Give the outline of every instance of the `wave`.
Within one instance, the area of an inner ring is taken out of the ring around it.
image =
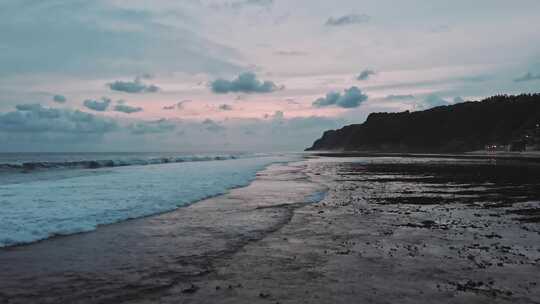
[[[60,235],[66,235],[95,230],[99,226],[171,211],[207,198],[225,193],[233,188],[245,186],[255,179],[258,172],[271,164],[290,161],[294,158],[285,156],[249,157],[234,159],[225,161],[206,162],[197,157],[185,158],[181,161],[192,160],[183,164],[174,164],[163,166],[133,166],[114,170],[112,174],[87,175],[70,178],[43,180],[25,183],[0,184],[0,247],[13,246],[37,241]],[[221,159],[225,156],[207,156],[206,160]]]
[[[215,161],[224,160],[229,160],[243,158],[258,157],[255,155],[186,155],[182,156],[147,158],[113,159],[86,160],[68,161],[42,161],[15,163],[0,163],[0,172],[6,172],[17,171],[28,172],[37,170],[58,169],[93,169],[113,167],[134,166],[189,162]]]

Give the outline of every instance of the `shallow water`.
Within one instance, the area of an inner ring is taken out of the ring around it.
[[[28,245],[0,248],[0,303],[121,303],[144,299],[166,291],[172,287],[189,283],[213,272],[216,260],[226,259],[247,244],[258,240],[282,227],[292,218],[293,209],[319,200],[324,189],[308,180],[299,167],[274,164],[257,174],[257,179],[247,187],[234,189],[225,195],[212,198],[166,213],[105,226],[88,233],[58,237]],[[166,168],[159,168],[160,174]]]
[[[33,178],[0,184],[0,247],[36,241],[56,235],[63,235],[93,230],[99,225],[114,223],[128,219],[141,217],[173,210],[208,197],[224,193],[230,189],[246,185],[255,178],[256,173],[271,163],[287,161],[293,159],[288,156],[263,156],[259,157],[192,162],[172,163],[157,165],[133,166],[92,170],[49,170],[29,173]]]

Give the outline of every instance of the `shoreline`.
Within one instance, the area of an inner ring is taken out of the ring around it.
[[[492,191],[479,179],[479,185],[466,184],[456,172],[459,163],[436,165],[422,164],[427,171],[438,172],[440,178],[433,179],[417,171],[418,164],[412,164],[410,176],[398,171],[408,167],[402,163],[386,164],[351,163],[347,160],[328,162],[323,160],[308,162],[307,173],[313,180],[329,187],[329,192],[322,202],[297,209],[290,223],[259,241],[251,243],[230,258],[217,264],[217,273],[196,283],[201,290],[189,297],[189,303],[399,303],[536,303],[540,301],[540,229],[537,223],[531,221],[540,203],[532,193],[533,201],[502,204],[490,201],[489,195]],[[167,296],[152,299],[163,303],[174,303],[183,296],[180,288],[172,289]],[[462,164],[461,169],[474,175],[487,164],[467,169],[471,164]],[[496,191],[500,191],[501,199],[513,199],[504,194],[507,188],[498,183],[491,186]],[[215,290],[231,281],[236,282],[231,289]],[[445,192],[450,201],[445,203],[443,194],[433,194],[434,189]],[[396,193],[395,187],[408,189],[402,193]],[[478,191],[478,199],[470,195],[470,191]],[[147,304],[153,301],[136,301]],[[514,173],[521,174],[518,167]]]
[[[21,243],[2,247],[0,245],[0,252],[4,249],[8,249],[29,246],[33,246],[33,245],[51,240],[69,237],[94,232],[99,229],[107,227],[112,225],[116,225],[150,218],[162,216],[171,213],[175,212],[183,208],[186,208],[198,203],[217,198],[224,196],[234,190],[244,188],[249,186],[256,178],[250,181],[248,185],[242,185],[230,188],[226,192],[208,196],[196,201],[183,205],[176,207],[175,209],[163,211],[161,212],[138,217],[128,218],[115,222],[104,224],[98,224],[95,228],[91,230],[65,234],[57,234],[49,236],[49,237],[30,242]],[[270,163],[270,165],[263,169],[256,173],[265,171],[268,167],[274,165]]]
[[[0,220],[5,225],[0,225],[0,247],[6,247],[38,241],[61,235],[67,235],[92,231],[102,226],[173,211],[177,209],[249,184],[256,178],[257,173],[271,164],[295,160],[287,157],[263,157],[247,159],[206,162],[198,162],[176,163],[164,165],[135,166],[112,169],[59,171],[48,171],[45,177],[38,174],[24,175],[24,181],[15,182],[19,176],[10,175],[4,176],[0,188],[6,209],[0,216]]]
[[[249,185],[233,189],[226,193],[165,213],[102,226],[93,231],[51,238],[36,243],[0,248],[0,302],[19,303],[56,303],[60,302],[81,303],[115,303],[140,299],[178,284],[189,285],[193,279],[211,273],[214,261],[225,258],[241,249],[245,245],[260,239],[285,225],[292,217],[293,209],[311,203],[308,197],[324,189],[309,180],[303,172],[301,163],[295,162],[288,164],[273,164],[260,171]],[[79,286],[80,290],[74,290],[72,286]]]
[[[306,151],[306,156],[337,157],[399,157],[422,158],[444,158],[467,159],[496,159],[514,161],[525,161],[540,162],[540,151],[528,152],[500,152],[478,151],[459,153],[421,153],[387,152],[365,151]]]
[[[54,239],[12,250],[0,250],[0,303],[132,303],[136,304],[217,303],[243,304],[262,303],[411,303],[534,303],[540,301],[540,228],[536,220],[540,206],[540,171],[522,162],[501,166],[497,163],[425,160],[421,162],[411,159],[355,162],[350,159],[321,157],[293,163],[272,165],[260,173],[250,185],[166,214],[110,225],[86,234]],[[322,201],[312,203],[308,198],[320,196],[321,192],[326,193]]]

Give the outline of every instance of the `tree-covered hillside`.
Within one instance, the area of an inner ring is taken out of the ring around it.
[[[393,152],[462,152],[483,149],[486,145],[495,144],[510,144],[517,141],[526,141],[531,145],[537,144],[540,127],[540,94],[525,94],[514,96],[500,95],[491,97],[479,102],[466,102],[448,106],[442,106],[423,111],[394,113],[371,113],[363,124],[350,125],[337,130],[326,131],[308,150],[347,150]]]

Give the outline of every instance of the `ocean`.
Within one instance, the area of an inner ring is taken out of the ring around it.
[[[29,243],[49,238],[58,235],[65,235],[95,230],[98,226],[166,212],[194,203],[203,199],[225,193],[230,189],[247,185],[256,177],[257,172],[274,163],[291,161],[298,157],[290,154],[217,153],[31,153],[5,153],[0,155],[0,247]]]

